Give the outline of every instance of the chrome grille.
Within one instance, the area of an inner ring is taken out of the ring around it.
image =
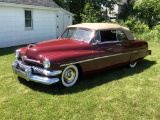
[[[18,66],[19,67],[24,71],[29,68],[31,68],[33,73],[36,73],[44,75],[44,69],[39,67],[32,66],[26,65],[21,61],[17,60]]]
[[[33,72],[36,73],[43,74],[44,73],[44,69],[38,67],[32,66]]]

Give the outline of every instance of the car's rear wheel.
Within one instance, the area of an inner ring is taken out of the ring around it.
[[[61,77],[61,82],[64,87],[71,87],[72,86],[77,82],[79,73],[78,70],[78,68],[74,65],[70,65],[66,67],[63,71]]]
[[[132,68],[134,68],[137,64],[136,60],[135,62],[132,62],[128,65]]]

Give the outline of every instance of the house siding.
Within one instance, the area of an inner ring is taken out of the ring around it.
[[[31,43],[38,42],[51,39],[56,38],[56,11],[50,10],[33,9],[29,9],[33,11],[32,12],[33,16],[32,15],[33,21],[33,29],[28,30],[26,29],[25,28],[25,23],[24,10],[28,8],[9,7],[5,6],[0,6],[0,48],[5,47],[13,46]]]

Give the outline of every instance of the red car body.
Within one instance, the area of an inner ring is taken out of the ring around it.
[[[73,86],[76,82],[80,73],[87,74],[98,72],[105,69],[122,65],[130,64],[130,67],[135,67],[138,61],[142,59],[148,55],[151,54],[151,50],[148,50],[148,42],[140,40],[134,38],[128,29],[118,25],[105,23],[87,23],[85,24],[81,24],[69,26],[63,34],[57,40],[53,40],[42,42],[27,46],[28,47],[21,48],[16,51],[16,60],[12,66],[13,68],[13,72],[19,76],[23,77],[29,81],[32,81],[50,85],[51,84],[58,82],[62,83],[63,86],[68,87]],[[86,31],[90,36],[82,35],[83,38],[79,38],[79,35],[74,35],[81,33],[85,34]],[[109,34],[114,34],[110,37],[106,37],[111,35]],[[114,38],[113,41],[109,39]]]

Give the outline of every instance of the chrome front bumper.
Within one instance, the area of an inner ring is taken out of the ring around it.
[[[56,78],[56,76],[60,75],[62,71],[58,70],[60,71],[50,71],[43,69],[37,68],[39,67],[25,65],[21,62],[17,60],[13,63],[12,67],[14,75],[15,74],[27,80],[27,81],[31,81],[44,84],[48,85],[52,85],[51,84],[59,82],[59,78]],[[38,75],[35,74],[34,76],[33,72],[36,73],[38,73]],[[42,75],[39,75],[40,74]]]

